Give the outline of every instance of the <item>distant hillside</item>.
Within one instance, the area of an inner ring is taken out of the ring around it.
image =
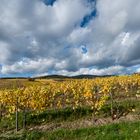
[[[140,75],[140,72],[136,72],[136,73],[133,74],[135,75]]]
[[[51,75],[36,77],[33,78],[38,79],[67,79],[65,78],[70,79],[91,79],[99,77],[109,77],[114,75],[106,75],[102,76],[94,75],[85,75],[87,74],[83,75],[70,76],[56,75]]]
[[[99,75],[75,75],[77,76],[72,76],[72,78],[79,79],[83,79],[83,78],[87,79],[85,78],[89,79],[96,78],[101,77],[99,78],[104,77],[110,77],[115,75],[101,75],[103,76]]]
[[[75,75],[77,76],[72,76],[72,78],[77,79],[85,79],[83,78],[87,79],[85,78],[90,79],[95,78],[100,76],[94,75]]]
[[[83,74],[81,75],[70,76],[58,75],[48,75],[33,77],[4,77],[0,78],[1,79],[31,79],[29,78],[34,79],[91,79],[99,77],[101,78],[104,77],[110,77],[115,75],[101,75],[103,76],[97,75],[93,75]]]
[[[0,79],[28,79],[28,77],[1,77]]]
[[[45,75],[47,76],[43,75],[45,76],[33,77],[36,79],[54,79],[58,78],[59,79],[64,79],[69,78],[71,77],[60,75]]]

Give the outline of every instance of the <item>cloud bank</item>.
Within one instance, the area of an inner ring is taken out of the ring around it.
[[[139,71],[140,67],[140,15],[139,17],[140,9],[140,0],[119,0],[115,1],[109,0],[60,0],[52,1],[48,4],[49,1],[44,0],[1,0],[0,9],[0,75],[15,74],[25,74],[27,73],[35,75],[44,73],[49,74],[62,74],[66,75],[83,74],[96,74],[100,75],[107,74],[121,74]],[[81,26],[81,22],[85,24],[85,26]],[[89,20],[85,20],[87,16]],[[91,16],[93,12],[95,15]]]

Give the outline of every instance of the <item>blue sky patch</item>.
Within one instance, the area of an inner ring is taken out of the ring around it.
[[[81,46],[82,52],[84,54],[86,54],[88,51],[86,47],[87,46]]]
[[[52,6],[56,0],[43,0],[46,5],[51,5]]]
[[[95,10],[93,11],[88,15],[85,16],[82,21],[80,25],[81,27],[85,27],[95,16],[96,18],[97,11]]]
[[[97,0],[86,0],[90,3],[93,3],[94,1],[95,5],[95,9],[89,14],[85,16],[80,24],[81,28],[82,27],[88,26],[87,25],[91,20],[97,16],[97,11],[96,6]]]

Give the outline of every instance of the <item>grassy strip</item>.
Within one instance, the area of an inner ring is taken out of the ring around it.
[[[54,132],[50,133],[46,133],[43,137],[44,139],[47,138],[47,140],[63,140],[61,139],[68,140],[72,140],[70,139],[77,140],[75,139],[82,140],[115,140],[113,139],[120,140],[128,140],[132,139],[133,140],[140,139],[140,122],[136,122],[138,123],[126,123],[114,124],[98,127],[82,129],[75,130],[69,131],[71,130],[61,130]]]
[[[29,132],[30,131],[23,132],[20,134],[4,136],[0,136],[0,139],[3,140],[42,140],[136,140],[140,139],[140,122],[122,122],[124,123],[113,124],[97,127],[80,129],[72,130],[61,129],[56,131],[50,132],[31,131]]]

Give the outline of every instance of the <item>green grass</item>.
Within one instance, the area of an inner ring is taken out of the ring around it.
[[[88,107],[80,107],[75,110],[68,108],[57,110],[47,110],[43,112],[38,113],[34,112],[28,112],[26,115],[26,123],[28,127],[33,127],[37,125],[39,125],[51,123],[65,122],[74,121],[81,118],[91,118],[93,113],[92,109]],[[132,107],[136,109],[136,112],[133,112],[134,115],[135,114],[139,114],[140,106],[140,102],[138,101],[134,101],[130,103],[130,101],[123,101],[119,103],[117,107],[116,107],[114,103],[114,109],[117,113],[117,109],[118,109],[120,114],[122,114],[125,112],[131,113],[132,114],[132,112],[128,112],[130,111],[128,110]],[[12,116],[11,114],[11,119],[2,117],[4,118],[0,121],[0,133],[3,129],[3,131],[7,131],[13,129],[15,129],[15,114],[13,114]],[[100,111],[99,114],[96,115],[96,119],[101,118],[111,117],[110,110],[110,104],[106,104]],[[23,122],[23,115],[21,111],[18,116],[19,116],[19,129],[22,129]]]
[[[124,123],[113,124],[97,127],[80,129],[72,130],[61,129],[56,131],[50,132],[51,131],[46,132],[34,131],[28,131],[19,133],[15,135],[14,134],[10,136],[11,135],[9,135],[2,137],[1,135],[0,139],[3,140],[139,140],[140,138],[140,122],[122,122]]]
[[[75,110],[74,110],[70,108],[61,109],[57,110],[47,110],[43,112],[38,113],[34,112],[30,112],[26,113],[26,124],[27,126],[31,126],[40,125],[46,123],[53,123],[67,121],[73,121],[84,117],[91,116],[93,111],[89,108],[88,107],[84,107],[80,108],[80,107]],[[10,118],[3,117],[1,121],[0,122],[0,130],[2,129],[6,131],[7,130],[16,128],[15,127],[16,114],[12,114]],[[19,129],[21,129],[23,124],[23,113],[19,111],[18,118]]]
[[[29,114],[27,118],[27,123],[28,125],[33,124],[37,124],[44,123],[44,121],[47,122],[57,122],[68,121],[72,121],[83,117],[90,116],[91,116],[92,112],[93,112],[92,109],[91,109],[87,107],[80,107],[74,110],[72,108],[68,108],[57,110],[51,110],[45,111],[41,113],[37,114]]]
[[[48,140],[63,140],[61,139],[68,140],[72,140],[70,139],[77,140],[75,139],[82,140],[116,140],[131,140],[129,139],[135,140],[139,140],[140,138],[140,122],[136,122],[138,123],[127,123],[113,124],[99,127],[89,128],[75,130],[69,131],[71,130],[60,130],[53,132],[44,134],[43,138],[46,138]]]

